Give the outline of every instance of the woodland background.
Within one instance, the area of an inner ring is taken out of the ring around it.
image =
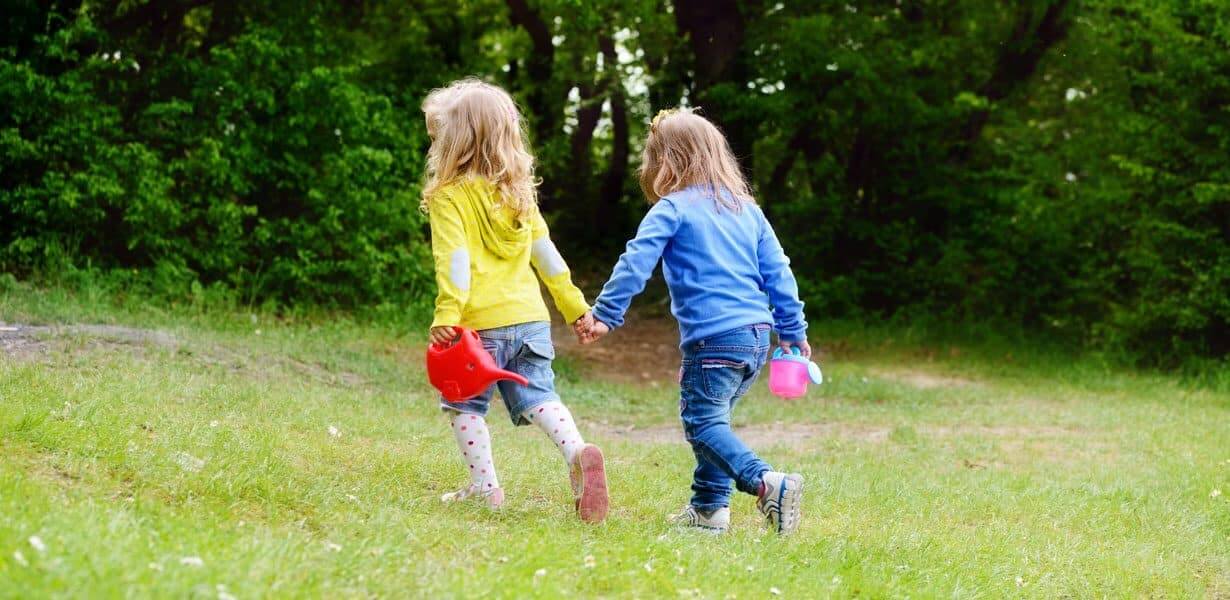
[[[398,311],[427,306],[434,293],[425,218],[416,210],[427,141],[418,104],[429,90],[462,76],[479,76],[509,88],[526,111],[543,181],[541,203],[570,262],[599,284],[646,207],[634,180],[640,144],[653,113],[680,103],[699,107],[725,129],[795,265],[811,317],[961,323],[1020,331],[1109,354],[1138,365],[1184,369],[1223,365],[1230,350],[1230,3],[1214,0],[890,0],[855,2],[724,0],[525,0],[276,2],[267,0],[65,1],[4,0],[0,28],[0,290],[18,280],[92,282],[174,302],[201,298],[274,307]]]

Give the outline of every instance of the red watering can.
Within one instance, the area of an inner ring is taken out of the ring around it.
[[[426,365],[430,383],[439,390],[447,402],[460,402],[476,397],[497,381],[510,380],[525,386],[529,381],[522,375],[498,368],[492,355],[485,350],[478,334],[473,330],[461,327],[454,327],[459,335],[453,343],[447,345],[431,344],[426,352]]]

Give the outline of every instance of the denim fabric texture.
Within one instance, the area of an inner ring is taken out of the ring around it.
[[[501,381],[494,384],[477,397],[458,403],[451,403],[441,399],[440,405],[443,410],[483,416],[487,414],[490,402],[497,388],[514,425],[526,425],[530,422],[521,416],[525,412],[544,403],[560,399],[554,388],[554,375],[552,364],[555,354],[549,322],[538,321],[478,331],[484,347],[494,358],[497,365],[504,369],[520,374],[530,381],[526,387],[510,381]]]
[[[733,484],[741,491],[754,495],[758,493],[763,473],[772,469],[735,435],[730,425],[732,412],[739,399],[746,394],[767,362],[770,342],[771,325],[761,324],[741,327],[687,344],[683,348],[680,412],[686,438],[691,445],[697,460],[692,487],[694,494],[690,503],[699,510],[710,511],[729,505]]]

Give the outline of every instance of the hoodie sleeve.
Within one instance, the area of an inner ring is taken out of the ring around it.
[[[469,296],[471,273],[471,260],[468,250],[463,219],[459,210],[448,195],[441,193],[429,201],[429,218],[432,248],[438,293],[431,327],[459,325],[462,313]]]
[[[548,227],[540,212],[536,212],[533,220],[532,231],[531,263],[554,300],[556,306],[569,324],[573,323],[590,310],[583,293],[572,281],[570,270],[550,237]]]
[[[756,210],[761,224],[757,254],[760,271],[771,306],[775,328],[781,341],[796,342],[805,340],[807,335],[807,325],[804,313],[804,304],[799,298],[797,282],[790,268],[790,260],[785,254],[771,225],[757,206]]]
[[[621,255],[599,297],[595,302],[594,317],[613,329],[623,324],[625,314],[633,297],[641,292],[665,250],[667,244],[679,228],[679,215],[674,205],[668,199],[662,199],[653,206],[643,219],[634,238],[627,243],[625,252]]]

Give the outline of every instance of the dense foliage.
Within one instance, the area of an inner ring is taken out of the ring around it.
[[[295,3],[212,0],[23,2],[6,11],[0,72],[0,267],[20,272],[64,266],[138,270],[172,290],[219,284],[251,298],[338,304],[421,301],[431,295],[425,233],[415,207],[425,141],[417,105],[427,89],[475,73],[511,88],[528,111],[543,180],[542,202],[570,256],[608,266],[644,208],[632,176],[644,125],[656,110],[679,103],[700,106],[727,131],[793,258],[813,315],[930,315],[952,320],[989,320],[1056,333],[1161,366],[1230,353],[1230,5],[1216,0],[1072,0],[819,3],[746,0],[487,0]]]

